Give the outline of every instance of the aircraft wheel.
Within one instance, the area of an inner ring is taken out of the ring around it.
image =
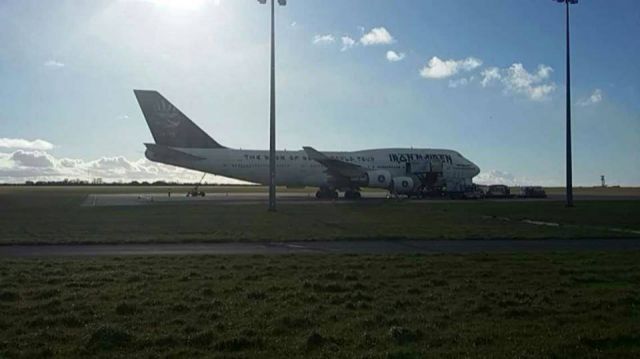
[[[361,197],[361,193],[358,191],[349,190],[345,192],[344,197],[346,199],[360,199]]]
[[[359,191],[354,191],[350,190],[344,192],[344,199],[358,199],[362,198],[362,196]]]
[[[338,198],[338,194],[337,191],[324,188],[322,188],[316,192],[316,198],[319,199],[333,199]]]

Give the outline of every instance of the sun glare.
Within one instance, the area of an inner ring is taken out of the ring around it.
[[[205,4],[208,2],[211,2],[215,4],[219,3],[219,0],[212,0],[214,1],[208,0],[148,0],[158,6],[159,6],[171,9],[180,10],[197,10],[201,8]]]

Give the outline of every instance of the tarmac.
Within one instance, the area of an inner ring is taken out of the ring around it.
[[[186,197],[184,192],[171,193],[142,193],[104,194],[89,194],[83,205],[89,207],[114,206],[136,206],[166,204],[200,203],[219,204],[258,204],[265,203],[268,199],[268,193],[260,192],[243,193],[239,192],[217,193],[207,193],[205,197]],[[378,203],[388,200],[397,200],[389,197],[388,192],[363,192],[360,200],[346,200],[342,198],[335,200],[318,200],[312,192],[282,192],[277,194],[278,202],[292,204],[302,204],[351,203],[355,201],[367,203]],[[575,195],[574,200],[640,200],[640,196],[628,195]],[[476,201],[524,201],[528,202],[537,201],[564,201],[565,196],[552,194],[545,198],[520,198],[498,199],[482,199]],[[441,199],[435,199],[431,198],[422,200],[412,199],[412,201],[421,202],[458,202],[463,200]],[[400,201],[406,198],[400,196]]]
[[[70,256],[79,257],[106,256],[188,255],[272,255],[295,254],[383,254],[490,253],[510,253],[611,251],[640,251],[640,238],[636,239],[541,239],[531,240],[509,239],[483,240],[476,239],[464,240],[351,240],[319,241],[264,242],[177,243],[119,244],[69,244],[47,245],[0,245],[0,257],[31,257]]]

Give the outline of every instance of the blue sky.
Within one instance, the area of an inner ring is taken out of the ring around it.
[[[278,148],[299,149],[307,144],[323,150],[351,150],[380,147],[431,147],[456,149],[483,168],[480,180],[561,185],[564,179],[564,7],[550,0],[490,1],[290,0],[288,5],[277,9]],[[144,143],[152,140],[131,89],[157,89],[218,141],[234,148],[268,148],[268,7],[251,0],[173,0],[56,1],[4,0],[0,6],[0,182],[22,181],[27,178],[83,177],[192,179],[194,174],[154,165],[143,159]],[[604,173],[611,184],[640,185],[640,67],[638,63],[640,52],[640,2],[632,0],[601,1],[584,0],[572,8],[572,87],[575,184],[594,185]]]

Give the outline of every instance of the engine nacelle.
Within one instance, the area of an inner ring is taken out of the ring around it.
[[[411,177],[394,177],[392,181],[391,188],[393,192],[398,194],[402,194],[413,193],[415,184],[414,181]]]
[[[366,172],[366,177],[365,175],[366,183],[365,187],[384,188],[389,188],[392,182],[392,180],[390,172],[385,170],[376,170],[374,171],[370,171]]]

